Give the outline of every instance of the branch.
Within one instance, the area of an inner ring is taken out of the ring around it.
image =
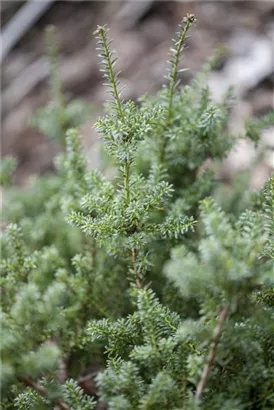
[[[229,305],[226,305],[222,310],[219,316],[217,324],[214,330],[213,335],[211,347],[209,351],[201,377],[200,381],[197,388],[195,396],[196,401],[202,400],[201,399],[202,394],[207,382],[211,368],[215,360],[216,356],[217,347],[219,342],[223,326],[229,312]]]
[[[170,65],[171,63],[170,81],[168,89],[168,101],[167,122],[167,126],[171,125],[170,124],[172,113],[172,109],[174,94],[176,86],[176,82],[177,78],[181,52],[183,51],[184,43],[187,33],[192,25],[195,21],[195,18],[193,14],[188,14],[183,20],[184,25],[180,26],[181,30],[175,43],[174,48],[170,49],[171,56]]]
[[[93,33],[99,36],[97,38],[99,47],[101,62],[103,67],[101,71],[104,73],[103,76],[108,82],[106,85],[110,87],[110,92],[113,96],[115,101],[118,114],[121,121],[124,122],[124,114],[122,106],[120,99],[120,93],[118,89],[118,85],[119,83],[117,79],[118,75],[114,73],[114,68],[116,61],[115,57],[113,60],[113,53],[109,47],[111,42],[108,41],[107,34],[108,30],[106,26],[97,26],[97,30]]]
[[[48,393],[46,389],[42,386],[38,384],[33,380],[29,378],[23,377],[20,380],[27,386],[31,388],[37,392],[39,394],[44,397],[48,397]],[[60,410],[69,410],[69,408],[62,400],[58,399],[56,402]]]

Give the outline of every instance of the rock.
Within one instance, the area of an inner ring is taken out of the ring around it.
[[[232,56],[227,62],[222,72],[212,74],[209,83],[210,88],[214,90],[216,100],[220,99],[228,87],[230,85],[234,86],[235,94],[239,97],[243,96],[251,89],[257,86],[261,81],[272,73],[273,69],[273,54],[272,43],[268,38],[261,36],[257,36],[250,32],[241,32],[242,37],[242,46],[239,46],[239,35],[232,38],[230,42],[230,49]]]
[[[142,0],[144,1],[131,2],[127,2],[121,6],[120,10],[116,13],[115,19],[119,25],[123,29],[128,29],[134,27],[141,19],[150,9],[152,6],[154,2],[154,0]]]
[[[270,175],[271,171],[271,168],[269,167],[264,163],[260,163],[256,165],[252,171],[250,181],[250,188],[256,191],[260,190],[268,179]]]

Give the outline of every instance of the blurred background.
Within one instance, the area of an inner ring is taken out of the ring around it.
[[[2,120],[1,124],[2,156],[13,155],[18,159],[18,168],[14,179],[17,184],[25,186],[34,175],[40,175],[53,170],[52,159],[59,149],[57,144],[29,125],[38,108],[49,102],[49,67],[46,51],[44,30],[50,24],[55,26],[59,52],[61,79],[67,101],[81,98],[92,105],[92,112],[82,128],[86,150],[91,166],[98,166],[98,138],[92,127],[96,117],[101,114],[106,96],[99,70],[95,41],[93,33],[97,25],[108,24],[119,59],[117,69],[122,70],[121,83],[125,85],[124,98],[136,99],[140,94],[156,92],[163,85],[168,51],[178,24],[187,13],[194,13],[198,20],[187,42],[183,64],[188,70],[182,74],[181,82],[186,83],[200,68],[202,63],[221,45],[225,46],[222,58],[209,80],[215,99],[219,98],[223,91],[231,84],[235,86],[237,104],[232,111],[230,132],[241,134],[244,121],[251,116],[259,116],[273,110],[274,26],[274,4],[270,1],[185,1],[71,1],[9,1],[2,1]],[[251,187],[256,189],[260,187],[273,168],[274,129],[267,129],[262,138],[266,148],[262,159],[252,172]],[[253,145],[242,140],[225,163],[222,173],[229,179],[232,173],[240,171],[248,166],[255,154]]]

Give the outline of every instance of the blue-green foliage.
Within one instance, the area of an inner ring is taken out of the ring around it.
[[[187,15],[174,42],[166,86],[154,97],[142,97],[139,102],[123,101],[118,77],[114,70],[116,58],[111,50],[106,26],[96,29],[103,74],[113,101],[106,107],[107,113],[94,124],[101,136],[104,149],[117,170],[116,177],[109,179],[98,170],[89,170],[77,128],[66,130],[75,123],[61,119],[66,110],[56,70],[56,49],[51,50],[53,99],[59,108],[52,117],[42,112],[40,126],[51,137],[56,134],[65,147],[65,152],[55,160],[56,175],[40,177],[24,190],[7,188],[14,164],[9,160],[4,165],[0,181],[6,186],[3,220],[7,226],[2,235],[1,292],[1,380],[3,409],[39,410],[56,408],[62,410],[89,410],[97,408],[116,410],[195,410],[202,409],[269,410],[274,408],[273,382],[274,378],[273,311],[274,307],[273,242],[273,176],[260,193],[247,195],[241,189],[246,182],[239,180],[225,204],[225,211],[213,198],[218,183],[217,199],[223,192],[213,170],[200,171],[206,160],[219,161],[227,155],[236,138],[226,134],[231,96],[231,89],[219,104],[212,103],[209,90],[204,84],[214,61],[210,60],[188,86],[178,87],[179,65],[187,34],[195,20],[193,15]],[[272,113],[265,118],[248,124],[247,135],[258,144],[260,130],[272,123]]]
[[[274,287],[273,266],[267,262],[263,263],[260,259],[269,243],[268,230],[263,220],[263,214],[247,210],[234,225],[212,199],[205,199],[201,205],[202,236],[197,254],[189,253],[186,248],[181,246],[174,250],[171,261],[167,264],[165,269],[168,277],[175,283],[184,298],[195,297],[200,307],[200,316],[198,320],[182,320],[179,315],[171,312],[158,302],[152,291],[146,289],[138,291],[137,300],[137,310],[130,316],[113,323],[104,320],[90,323],[87,327],[86,339],[91,342],[97,339],[106,343],[107,369],[97,377],[102,400],[110,404],[110,408],[117,410],[123,405],[128,409],[172,409],[191,408],[191,397],[200,380],[202,368],[207,356],[208,344],[215,328],[218,314],[222,306],[229,306],[229,316],[225,324],[211,376],[204,394],[203,408],[219,409],[222,402],[226,409],[237,404],[238,408],[248,408],[256,403],[257,408],[271,409],[274,404],[274,398],[272,388],[274,355],[271,339],[274,329],[272,320]],[[266,287],[268,291],[268,309],[262,304],[266,299]],[[194,401],[193,408],[198,408],[200,404]],[[270,301],[272,293],[272,306]]]
[[[140,408],[155,408],[161,404],[163,409],[168,404],[175,403],[181,396],[181,379],[184,375],[185,359],[186,352],[191,347],[183,346],[176,337],[176,331],[180,322],[180,316],[161,305],[151,290],[145,289],[138,291],[136,303],[137,310],[125,319],[121,319],[113,323],[104,320],[88,324],[86,339],[91,342],[97,339],[105,341],[107,346],[106,351],[108,358],[106,371],[98,376],[98,382],[102,400],[111,403],[111,408],[116,409],[121,408],[119,403],[124,403],[127,409]]]

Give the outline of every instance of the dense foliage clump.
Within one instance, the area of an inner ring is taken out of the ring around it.
[[[6,188],[3,222],[7,225],[2,235],[1,292],[1,368],[2,408],[28,410],[58,409],[87,410],[103,408],[114,410],[274,409],[274,321],[273,226],[274,180],[271,176],[261,192],[247,195],[239,189],[227,200],[225,212],[218,203],[220,184],[214,172],[214,166],[227,156],[237,138],[227,134],[232,92],[229,88],[221,103],[212,102],[209,88],[204,85],[215,61],[210,60],[188,86],[178,87],[179,68],[186,37],[195,20],[193,15],[186,15],[170,53],[170,65],[165,86],[154,96],[141,97],[139,101],[123,101],[115,68],[116,58],[110,48],[107,28],[99,26],[96,32],[103,74],[112,97],[105,115],[94,124],[101,136],[104,150],[117,171],[114,177],[107,178],[102,170],[90,170],[83,152],[78,128],[70,128],[74,122],[61,120],[68,111],[63,104],[61,90],[54,70],[53,75],[53,92],[60,111],[40,112],[37,125],[65,145],[65,151],[55,161],[56,175],[40,177],[28,188],[23,191],[8,186],[14,163],[10,158],[3,162],[1,181]],[[259,144],[260,129],[272,123],[273,113],[263,119],[247,122],[247,136]],[[212,167],[203,171],[203,165],[210,160]]]

